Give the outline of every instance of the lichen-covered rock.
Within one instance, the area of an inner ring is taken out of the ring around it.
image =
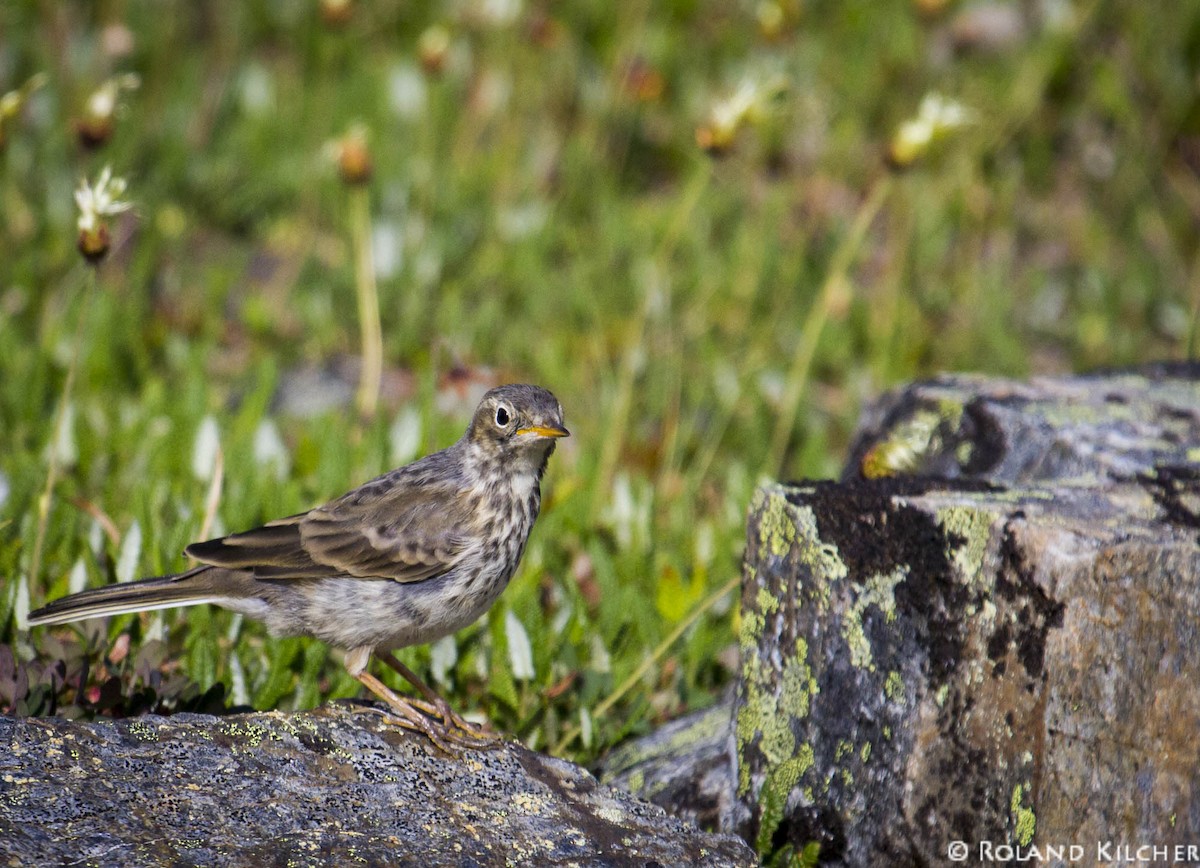
[[[843,479],[913,476],[947,479],[967,478],[1006,485],[1042,484],[1048,482],[1096,485],[1132,480],[1164,468],[1194,466],[1200,446],[1200,363],[1147,366],[1123,372],[1067,377],[1043,377],[1024,382],[967,375],[949,375],[894,390],[871,404],[862,414],[844,471]]]
[[[1200,838],[1200,757],[1194,747],[1200,724],[1200,659],[1194,652],[1200,606],[1200,547],[1195,526],[1173,523],[1144,486],[1006,490],[903,479],[761,489],[751,511],[742,604],[742,672],[735,716],[735,752],[739,803],[722,827],[735,829],[762,849],[820,841],[822,859],[853,865],[921,865],[945,862],[952,842],[966,841],[975,860],[987,856],[979,847],[1079,844],[1091,855],[1100,841],[1186,845]]]
[[[584,770],[511,743],[447,758],[422,738],[389,725],[377,715],[333,705],[308,714],[261,713],[220,718],[186,714],[89,723],[0,717],[0,863],[28,865],[320,865],[341,864],[434,866],[553,865],[672,866],[676,865],[743,866],[756,864],[752,853],[736,837],[708,835],[648,804],[601,785]]]
[[[742,660],[737,699],[632,743],[605,767],[610,780],[710,828],[737,830],[764,853],[817,840],[823,864],[945,864],[951,840],[980,845],[1074,845],[1099,862],[1119,844],[1189,842],[1200,835],[1200,800],[1191,801],[1200,761],[1190,743],[1200,718],[1200,662],[1193,660],[1200,586],[1200,365],[1166,365],[1085,377],[1043,378],[1024,383],[970,376],[948,376],[896,390],[866,410],[841,483],[766,487],[757,493],[749,518],[741,629]],[[987,861],[988,853],[973,849],[968,858]],[[725,736],[707,727],[727,720]],[[724,765],[716,747],[728,744]]]
[[[717,829],[722,817],[731,814],[735,792],[730,751],[730,740],[734,696],[731,691],[722,702],[664,725],[649,735],[629,741],[611,751],[604,759],[601,768],[601,779],[606,783],[668,807],[673,815],[686,820],[703,829]]]

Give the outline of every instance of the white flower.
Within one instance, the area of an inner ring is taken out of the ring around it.
[[[722,153],[731,146],[736,135],[742,127],[760,122],[767,115],[771,103],[787,90],[787,81],[781,75],[765,79],[749,77],[743,79],[734,92],[726,98],[716,101],[710,108],[707,122],[697,130],[697,140],[704,149]]]
[[[77,224],[80,233],[91,233],[98,230],[104,218],[127,211],[132,207],[132,203],[120,199],[128,187],[125,179],[113,176],[111,167],[105,166],[94,185],[89,185],[86,179],[82,180],[79,188],[75,191],[74,196],[80,212]]]
[[[907,165],[923,156],[932,144],[959,129],[975,122],[976,116],[974,112],[956,101],[947,98],[937,93],[929,93],[922,99],[916,117],[901,123],[892,141],[890,149],[891,158],[897,165]]]
[[[140,78],[135,74],[130,73],[112,77],[106,81],[89,96],[85,106],[85,114],[91,118],[99,120],[111,118],[117,111],[119,95],[122,90],[136,90],[140,85]]]
[[[715,103],[712,107],[710,115],[712,126],[723,129],[736,127],[754,115],[761,101],[760,83],[746,78],[730,96]]]

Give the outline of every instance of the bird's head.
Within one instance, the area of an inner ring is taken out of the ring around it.
[[[558,438],[569,436],[568,430],[564,427],[562,407],[553,394],[537,385],[513,384],[494,388],[485,394],[476,410],[467,433],[467,440],[489,452],[509,459],[521,456],[535,457],[541,466],[552,451]]]

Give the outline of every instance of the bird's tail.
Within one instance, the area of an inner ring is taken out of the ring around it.
[[[215,602],[223,597],[210,577],[213,567],[203,566],[178,574],[110,585],[83,591],[54,601],[30,614],[27,622],[31,626],[59,624],[89,618]]]

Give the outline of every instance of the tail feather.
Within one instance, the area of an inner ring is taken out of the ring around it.
[[[215,602],[222,597],[205,575],[211,567],[201,567],[184,573],[117,584],[86,590],[54,601],[31,613],[27,621],[30,626],[59,624],[90,618]]]

